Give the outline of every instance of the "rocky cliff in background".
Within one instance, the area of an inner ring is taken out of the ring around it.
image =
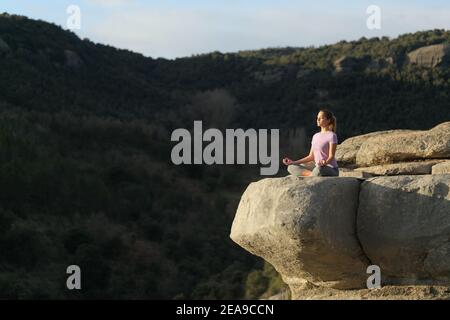
[[[430,67],[435,67],[443,63],[448,63],[450,54],[450,44],[437,44],[435,45],[427,46],[419,48],[411,52],[407,55],[408,57],[407,61],[411,64],[416,64],[421,66]]]
[[[242,196],[231,230],[231,238],[248,251],[265,259],[276,268],[290,288],[293,299],[313,298],[368,299],[450,299],[450,160],[450,122],[445,122],[427,131],[393,130],[372,133],[348,139],[338,146],[338,162],[344,169],[341,177],[299,177],[290,175],[282,178],[267,178],[250,184]],[[380,266],[382,289],[367,289],[368,265]]]

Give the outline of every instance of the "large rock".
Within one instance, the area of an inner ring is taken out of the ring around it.
[[[385,164],[376,166],[356,168],[354,171],[361,172],[373,175],[416,175],[431,174],[433,166],[443,161],[444,160],[427,160],[423,161],[404,162],[392,164]]]
[[[362,171],[358,171],[345,168],[339,168],[339,176],[342,177],[352,177],[360,179],[364,179],[369,178],[374,176],[370,173]]]
[[[340,144],[338,146],[336,150],[336,158],[339,163],[346,164],[352,164],[356,163],[356,157],[359,150],[362,144],[366,142],[370,138],[371,138],[387,134],[396,133],[400,133],[413,132],[413,130],[389,130],[385,131],[381,131],[373,132],[349,138],[345,140]]]
[[[450,54],[450,45],[446,44],[436,44],[438,45],[433,45],[420,48],[409,53],[408,54],[408,60],[410,64],[416,64],[420,66],[429,67],[435,67],[444,62],[448,62]]]
[[[429,130],[424,131],[404,132],[394,132],[369,138],[360,147],[357,153],[356,162],[357,166],[368,166],[405,161],[434,158],[450,158],[450,122],[445,122]]]
[[[300,291],[309,283],[326,287],[343,289],[364,287],[367,279],[366,269],[368,262],[359,245],[355,232],[355,225],[360,181],[354,178],[332,177],[300,177],[289,176],[282,178],[267,178],[250,184],[242,196],[231,230],[231,239],[250,252],[263,258],[273,265],[290,287],[294,297]]]
[[[364,251],[373,263],[380,266],[383,284],[450,284],[450,175],[425,175],[423,176],[400,176],[371,178],[362,183],[359,201],[357,224],[357,232]]]
[[[439,163],[437,164],[432,167],[432,174],[450,174],[450,161],[443,161],[445,162]]]

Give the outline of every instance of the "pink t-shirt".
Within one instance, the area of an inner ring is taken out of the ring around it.
[[[337,145],[337,135],[332,131],[325,132],[319,132],[315,134],[312,139],[312,147],[314,155],[314,160],[317,166],[319,161],[323,159],[323,160],[327,160],[329,153],[329,143],[331,142]],[[338,166],[336,159],[335,158],[326,166],[337,168]]]

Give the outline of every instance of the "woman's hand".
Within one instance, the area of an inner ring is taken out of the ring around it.
[[[326,165],[326,161],[323,159],[319,160],[319,161],[318,165],[321,166],[325,166]]]
[[[283,164],[287,165],[287,166],[292,164],[293,162],[292,160],[286,157],[287,158],[285,158],[282,160]]]

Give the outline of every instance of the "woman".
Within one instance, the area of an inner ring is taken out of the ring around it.
[[[339,176],[339,171],[337,162],[335,158],[335,154],[337,145],[336,124],[336,119],[330,110],[323,109],[318,112],[317,119],[317,126],[321,128],[321,131],[315,134],[312,139],[312,146],[308,156],[298,160],[294,161],[288,158],[283,158],[283,163],[288,166],[289,173],[300,176]],[[314,161],[316,165],[312,171],[310,171],[301,164]]]

